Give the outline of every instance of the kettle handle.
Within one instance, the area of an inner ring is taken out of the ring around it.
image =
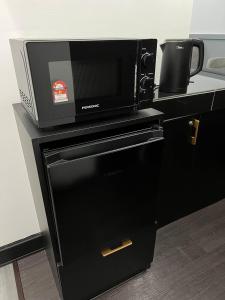
[[[197,74],[202,70],[204,59],[204,44],[202,40],[194,39],[192,41],[193,43],[193,47],[197,47],[199,51],[199,56],[198,65],[196,69],[195,71],[194,69],[194,71],[190,73],[190,77],[191,77]]]

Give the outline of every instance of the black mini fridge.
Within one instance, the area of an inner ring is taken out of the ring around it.
[[[163,144],[163,133],[159,120],[152,121],[152,109],[150,114],[142,114],[143,121],[133,122],[126,125],[120,120],[114,129],[106,130],[97,132],[68,138],[60,132],[60,141],[54,137],[54,141],[49,141],[49,135],[45,135],[48,141],[41,144],[40,149],[43,172],[48,192],[48,214],[52,213],[51,220],[56,231],[50,232],[55,241],[53,246],[56,257],[56,261],[61,297],[65,300],[71,300],[90,299],[144,270],[149,268],[153,259],[156,231],[156,205],[162,148]],[[84,132],[83,124],[80,131]],[[130,122],[133,117],[129,117]]]

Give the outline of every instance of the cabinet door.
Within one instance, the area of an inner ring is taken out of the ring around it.
[[[196,147],[195,163],[196,177],[194,184],[195,196],[198,200],[201,208],[222,199],[225,195],[225,140],[223,132],[225,128],[225,110],[221,110],[201,115],[201,118],[198,135],[198,141]]]
[[[196,148],[191,143],[191,138],[194,134],[191,124],[194,119],[198,119],[198,116],[192,116],[168,121],[164,123],[164,129],[165,143],[163,159],[160,194],[160,197],[157,208],[159,225],[162,226],[180,218],[190,213],[196,209],[196,204],[193,195],[193,183],[195,179],[194,165]]]
[[[155,237],[155,221],[156,217],[155,204],[158,189],[159,169],[163,138],[150,138],[153,133],[149,132],[134,134],[126,137],[120,136],[116,138],[80,145],[52,155],[49,159],[47,167],[52,196],[52,202],[54,209],[62,262],[63,266],[60,268],[61,282],[63,289],[64,299],[88,299],[150,266],[153,256]]]

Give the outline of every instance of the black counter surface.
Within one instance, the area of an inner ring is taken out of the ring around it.
[[[155,120],[159,120],[163,118],[163,113],[151,108],[141,110],[136,113],[110,118],[103,120],[88,122],[69,124],[62,126],[62,125],[45,129],[41,129],[37,127],[31,119],[21,103],[13,104],[14,112],[16,117],[26,130],[32,141],[38,141],[39,144],[54,141],[91,134],[128,126],[136,125],[140,123],[150,122]]]
[[[188,92],[180,94],[178,93],[163,93],[156,90],[154,101],[158,101],[167,100],[170,98],[175,98],[182,97],[191,96],[199,94],[206,93],[214,92],[220,90],[224,90],[225,88],[225,80],[217,79],[209,77],[202,75],[197,75],[193,77],[192,77],[188,86],[187,91]]]
[[[159,92],[157,88],[155,91],[155,95],[151,106],[165,113],[165,118],[168,119],[185,116],[185,115],[198,114],[208,112],[214,110],[221,109],[225,109],[225,80],[212,78],[202,75],[193,76],[185,94],[165,93]]]

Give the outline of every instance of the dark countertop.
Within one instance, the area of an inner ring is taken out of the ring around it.
[[[192,77],[186,93],[182,94],[163,93],[159,93],[157,89],[155,92],[155,96],[153,100],[152,107],[156,109],[165,113],[165,120],[172,119],[188,115],[193,115],[198,114],[205,113],[219,109],[225,109],[225,80],[212,78],[201,74]]]
[[[103,120],[88,122],[84,122],[58,126],[49,128],[43,129],[38,128],[31,119],[21,103],[13,104],[14,113],[16,118],[17,124],[22,125],[25,130],[29,136],[33,143],[36,142],[40,144],[65,139],[91,134],[124,127],[129,126],[141,124],[148,123],[155,120],[159,120],[163,118],[163,113],[151,108],[140,110],[136,113],[132,113],[128,115],[123,115],[116,117],[106,119],[108,120]]]
[[[191,78],[187,90],[187,92],[182,94],[174,93],[165,93],[159,92],[156,88],[154,100],[152,101],[159,101],[166,100],[172,98],[184,97],[189,96],[205,93],[215,92],[221,90],[225,90],[225,80],[212,78],[204,75],[199,74],[201,75],[197,75]]]

